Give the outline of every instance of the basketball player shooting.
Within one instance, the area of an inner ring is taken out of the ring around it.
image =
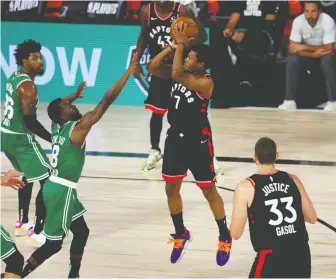
[[[311,278],[311,258],[305,221],[314,224],[317,219],[316,213],[312,203],[307,194],[302,183],[297,176],[275,169],[275,162],[278,157],[276,143],[270,138],[260,138],[255,146],[254,160],[257,165],[257,172],[237,185],[234,196],[232,219],[230,230],[232,237],[237,240],[242,236],[247,219],[249,220],[250,238],[257,255],[250,272],[249,278]]]
[[[191,9],[175,1],[165,0],[167,1],[154,1],[142,7],[140,11],[141,31],[137,43],[138,62],[134,73],[134,77],[139,80],[145,76],[139,62],[146,48],[148,49],[151,59],[161,52],[164,47],[172,42],[170,34],[170,27],[173,21],[180,17],[187,17],[193,19],[196,23],[199,31],[197,36],[191,44],[204,43],[207,39],[207,34],[203,25],[194,15]],[[145,108],[152,111],[150,122],[150,135],[151,147],[148,157],[142,168],[145,172],[155,168],[156,163],[162,159],[161,150],[159,146],[163,121],[163,117],[167,111],[169,102],[172,80],[168,79],[164,80],[156,76],[152,76],[150,81],[147,99],[145,101]]]
[[[26,262],[21,276],[25,277],[38,267],[46,260],[61,250],[64,239],[70,229],[73,234],[73,238],[70,249],[70,266],[68,278],[78,278],[82,259],[87,240],[89,236],[89,230],[83,216],[86,211],[82,204],[77,197],[77,184],[80,178],[84,166],[86,138],[91,129],[103,116],[107,110],[120,94],[128,79],[133,73],[135,62],[138,55],[134,55],[130,67],[125,73],[104,95],[102,99],[95,109],[82,116],[78,109],[69,101],[62,99],[56,99],[51,102],[48,107],[48,114],[52,121],[52,149],[51,164],[53,168],[52,174],[46,182],[43,188],[43,194],[46,210],[46,214],[44,230],[47,240],[45,244],[35,251]]]
[[[208,202],[218,225],[219,231],[219,241],[217,253],[217,265],[224,266],[229,260],[231,248],[231,238],[227,227],[223,201],[215,186],[216,176],[213,161],[214,157],[213,150],[211,129],[207,114],[208,103],[214,87],[214,83],[206,71],[209,66],[210,55],[208,46],[201,44],[193,46],[183,63],[183,55],[185,48],[193,39],[186,36],[187,25],[182,21],[173,32],[176,42],[171,44],[149,62],[148,69],[150,73],[163,79],[173,79],[172,90],[169,103],[168,114],[168,121],[170,125],[165,142],[162,175],[166,183],[166,191],[169,209],[175,229],[170,242],[174,244],[173,250],[171,254],[171,263],[177,263],[184,254],[186,246],[191,240],[191,233],[184,225],[182,214],[182,201],[180,193],[183,178],[187,176],[187,171],[190,170]],[[164,64],[165,59],[175,52],[172,65]]]

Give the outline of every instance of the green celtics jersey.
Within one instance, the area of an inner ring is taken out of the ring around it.
[[[58,125],[54,125],[52,128],[52,152],[50,160],[51,165],[53,169],[52,172],[53,175],[73,182],[77,183],[81,175],[85,160],[85,142],[82,147],[79,147],[72,145],[70,138],[77,121],[69,121],[62,126]]]
[[[22,133],[31,134],[31,131],[25,126],[23,118],[23,113],[21,109],[21,101],[17,93],[17,89],[20,84],[26,81],[33,82],[27,74],[23,74],[17,71],[12,74],[9,78],[6,85],[6,92],[4,106],[4,113],[3,120],[1,124],[1,127],[13,132],[18,133]],[[36,107],[38,103],[38,97],[36,100]]]

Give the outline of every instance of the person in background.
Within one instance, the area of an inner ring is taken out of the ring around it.
[[[289,50],[291,54],[287,59],[286,72],[286,86],[285,101],[277,108],[284,110],[297,110],[297,105],[295,101],[298,87],[298,73],[300,69],[306,69],[321,67],[324,74],[328,95],[328,102],[324,109],[327,111],[336,111],[336,59],[335,55],[336,27],[335,21],[327,14],[322,11],[321,3],[317,1],[306,1],[304,4],[304,13],[296,18],[293,23],[290,38]]]
[[[256,62],[268,56],[274,50],[276,34],[276,28],[275,28],[277,17],[279,10],[279,3],[276,1],[239,1],[230,3],[229,8],[231,15],[229,20],[223,32],[224,37],[229,39],[229,52],[232,62],[235,66],[240,85],[251,87],[255,84],[264,79],[264,72],[269,71],[268,66],[263,68],[266,71],[255,71],[255,67],[262,68]]]

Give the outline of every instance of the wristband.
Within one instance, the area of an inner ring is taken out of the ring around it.
[[[169,47],[173,53],[174,50],[171,45],[167,44],[166,47],[166,48]]]
[[[235,29],[235,32],[246,32],[249,30],[246,28],[239,28]]]

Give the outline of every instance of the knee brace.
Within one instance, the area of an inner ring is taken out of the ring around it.
[[[6,267],[5,272],[15,274],[21,276],[22,271],[24,263],[24,258],[21,253],[17,250],[13,253],[13,254],[4,260]]]

